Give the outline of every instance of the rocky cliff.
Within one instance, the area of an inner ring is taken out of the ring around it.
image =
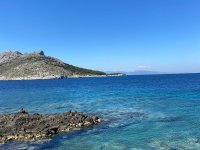
[[[39,79],[63,78],[78,77],[84,77],[99,76],[103,76],[107,75],[104,72],[91,70],[78,67],[65,63],[56,58],[47,56],[46,57],[43,51],[38,51],[31,53],[25,53],[23,54],[19,52],[18,52],[7,51],[0,54],[0,80],[18,80]]]

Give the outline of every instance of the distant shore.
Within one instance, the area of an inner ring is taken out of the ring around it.
[[[59,76],[52,76],[54,75],[48,76],[35,76],[19,77],[12,77],[14,78],[6,77],[0,77],[0,80],[40,80],[55,79],[60,79],[75,78],[94,78],[103,77],[107,77],[122,76],[126,76],[125,74],[119,73],[115,73],[117,74],[113,74],[99,75],[74,75],[65,77]]]
[[[2,53],[0,53],[0,80],[35,80],[54,79],[75,78],[80,78],[99,77],[120,76],[125,75],[123,74],[118,72],[110,74],[106,73],[102,71],[94,70],[80,67],[69,64],[62,61],[57,58],[45,55],[44,51],[37,51],[30,53],[22,53],[18,51],[12,52],[14,51],[6,51]]]

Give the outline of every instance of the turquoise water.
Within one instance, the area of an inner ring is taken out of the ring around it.
[[[38,150],[42,149],[63,150],[196,150],[200,149],[200,74],[183,74],[181,75],[159,75],[137,76],[112,77],[102,78],[84,78],[74,79],[52,80],[18,81],[0,81],[0,113],[12,113],[16,112],[22,107],[26,108],[31,113],[58,113],[70,110],[74,110],[97,115],[106,121],[96,126],[61,134],[56,136],[51,140],[44,140],[28,142],[11,142],[0,146],[0,149],[6,150],[21,149]]]

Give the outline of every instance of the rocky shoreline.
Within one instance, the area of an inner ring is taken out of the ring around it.
[[[101,122],[101,119],[96,116],[90,115],[86,115],[75,111],[73,112],[71,111],[60,114],[53,114],[49,115],[45,114],[30,114],[23,109],[21,109],[19,113],[13,114],[6,114],[0,115],[0,144],[3,144],[9,141],[25,141],[34,140],[53,137],[53,136],[62,132],[66,132],[77,129],[78,128],[95,125]]]
[[[106,77],[112,77],[123,76],[127,76],[124,74],[118,74],[112,75],[106,74],[108,75],[75,75],[66,77],[54,76],[34,76],[20,77],[14,78],[4,77],[0,77],[0,81],[3,80],[8,80],[6,81],[11,80],[42,80],[53,79],[57,79],[72,78],[91,78]]]

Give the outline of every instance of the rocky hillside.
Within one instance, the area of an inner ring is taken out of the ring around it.
[[[22,54],[22,53],[18,52],[6,51],[8,52],[1,53],[0,56],[0,80],[13,80],[34,79],[43,79],[60,78],[81,77],[101,76],[106,75],[104,72],[81,68],[63,62],[58,59],[52,57],[46,56],[45,55],[43,51]]]

